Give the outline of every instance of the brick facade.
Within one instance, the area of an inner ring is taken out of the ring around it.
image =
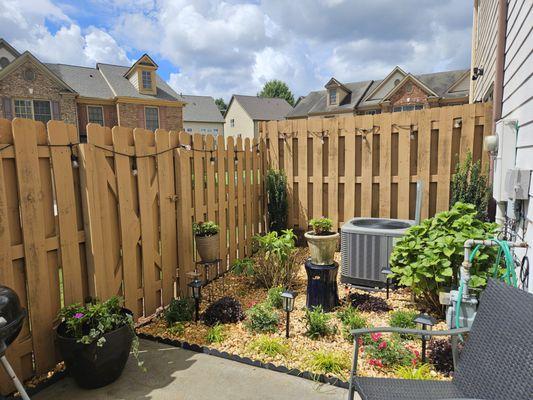
[[[145,106],[152,106],[149,104],[117,103],[118,117],[118,125],[132,128],[141,127],[145,128],[144,111]],[[159,124],[160,128],[170,130],[183,130],[182,107],[159,106]]]
[[[99,106],[103,107],[104,126],[112,128],[114,126],[118,125],[117,111],[117,107],[114,105],[104,105],[95,103],[93,104],[89,104],[89,106]],[[87,109],[88,104],[78,103],[77,108],[78,117],[79,131],[80,136],[86,136],[86,126],[88,122]]]
[[[12,99],[22,99],[43,100],[58,101],[61,119],[67,123],[77,125],[77,110],[75,97],[76,93],[61,93],[67,90],[42,71],[29,60],[0,81],[0,97]],[[32,81],[24,80],[24,73],[30,67],[34,72],[36,78]],[[3,102],[0,102],[0,117],[6,117],[3,107]],[[14,117],[14,109],[12,104],[13,112]]]
[[[392,107],[413,104],[419,104],[423,105],[427,108],[429,106],[427,93],[417,85],[410,81],[407,81],[403,86],[398,89],[390,99],[390,106]]]

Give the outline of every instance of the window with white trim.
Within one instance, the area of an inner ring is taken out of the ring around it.
[[[151,71],[143,70],[141,71],[142,83],[142,88],[145,89],[151,90],[152,88],[152,73]]]
[[[154,131],[159,128],[159,111],[158,107],[145,107],[145,128]]]
[[[96,123],[102,125],[100,126],[104,126],[103,106],[87,106],[87,110],[88,120],[89,123]]]
[[[419,104],[415,104],[417,105],[408,105],[398,106],[393,108],[393,112],[411,111],[414,110],[420,110],[424,108],[423,105]]]
[[[52,120],[52,114],[51,105],[50,101],[46,100],[36,100],[18,99],[14,99],[15,116],[21,118],[33,119],[37,121],[40,121],[46,124],[48,121]]]
[[[335,89],[330,89],[329,92],[329,103],[330,105],[334,105],[337,104],[337,90]]]

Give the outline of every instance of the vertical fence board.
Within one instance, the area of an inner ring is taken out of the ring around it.
[[[426,219],[429,215],[429,199],[430,183],[431,179],[430,172],[431,144],[431,123],[430,116],[431,114],[429,110],[421,110],[418,126],[418,161],[417,170],[418,178],[423,184],[421,215],[421,219]]]
[[[376,124],[380,127],[380,169],[379,198],[380,202],[379,207],[379,216],[382,218],[390,218],[391,198],[391,126],[392,118],[391,113],[384,113],[375,117]]]
[[[453,130],[453,121],[451,118],[451,107],[450,107],[440,109],[438,145],[438,161],[439,159],[438,168],[437,197],[436,208],[436,213],[448,209],[450,196],[450,184],[451,172],[450,174],[452,151],[451,146]]]
[[[236,200],[237,210],[237,229],[238,237],[237,235],[238,258],[242,259],[245,255],[245,235],[244,212],[244,188],[243,171],[244,158],[242,138],[239,134],[236,141],[235,155],[236,159],[236,184],[237,196]]]
[[[338,168],[339,164],[338,151],[338,119],[331,119],[325,123],[325,128],[328,133],[328,202],[328,216],[333,222],[333,226],[337,227],[339,223],[339,213],[338,215],[339,207],[339,193],[338,189],[339,185],[339,173]]]
[[[52,324],[56,316],[51,304],[50,291],[53,291],[50,280],[45,242],[45,224],[42,200],[43,196],[39,171],[39,167],[37,143],[37,126],[33,121],[22,119],[14,119],[12,125],[16,160],[19,195],[20,201],[20,210],[24,239],[23,245],[27,278],[29,300],[31,307],[29,315],[32,328],[36,373],[44,373],[55,364],[55,354]],[[50,290],[43,290],[43,288],[50,288]]]
[[[252,244],[252,206],[253,202],[252,193],[252,178],[253,174],[252,159],[252,153],[253,149],[250,148],[250,139],[246,138],[244,143],[245,175],[245,230],[245,248],[246,248],[245,252],[247,256],[251,256]]]
[[[403,219],[409,219],[410,193],[410,156],[411,134],[412,125],[411,124],[411,113],[405,112],[398,113],[393,113],[393,122],[397,127],[399,139],[398,160],[398,218]]]
[[[227,140],[227,149],[226,153],[228,169],[227,176],[228,174],[228,221],[229,231],[228,235],[229,239],[229,262],[230,266],[237,257],[236,248],[237,241],[236,234],[236,209],[235,168],[235,155],[236,157],[234,139],[231,135]]]
[[[372,168],[373,136],[373,115],[365,115],[367,116],[356,117],[356,125],[362,129],[363,140],[362,141],[362,173],[361,196],[361,216],[366,217],[370,217],[372,208]]]
[[[313,174],[312,178],[313,184],[313,199],[312,218],[320,218],[323,214],[322,194],[323,192],[323,163],[322,159],[324,139],[324,134],[322,126],[322,120],[317,118],[318,119],[312,119],[308,121],[313,137],[313,147],[312,151],[313,157],[312,156],[313,164]]]
[[[344,177],[345,175],[344,194],[344,214],[343,218],[345,223],[350,218],[354,216],[355,210],[355,189],[356,185],[355,166],[356,157],[355,148],[356,138],[355,119],[352,117],[344,117],[345,143],[345,152],[344,156],[345,162],[345,170]]]
[[[228,209],[227,188],[226,179],[227,181],[226,164],[227,156],[224,137],[220,134],[217,138],[217,180],[218,202],[218,222],[220,229],[220,249],[221,267],[223,271],[226,271],[228,267],[228,246],[227,242],[228,240],[227,219]]]
[[[298,199],[299,197],[298,207],[299,211],[297,215],[299,216],[299,225],[300,229],[307,229],[309,217],[308,198],[308,167],[307,163],[308,159],[307,156],[308,152],[307,147],[307,120],[299,119],[297,122],[297,131],[298,155]]]

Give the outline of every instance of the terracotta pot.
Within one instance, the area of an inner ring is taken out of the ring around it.
[[[313,231],[304,233],[307,240],[310,252],[311,262],[316,265],[332,265],[334,262],[334,255],[338,245],[339,233],[334,233],[327,235],[315,235]]]
[[[206,262],[213,261],[219,258],[219,233],[211,236],[195,236],[197,250],[200,256],[201,260]]]

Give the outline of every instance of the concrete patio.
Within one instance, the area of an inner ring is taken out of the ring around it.
[[[297,377],[250,366],[208,355],[196,353],[166,345],[143,340],[141,344],[141,355],[148,372],[142,372],[137,366],[135,360],[131,356],[122,377],[112,384],[103,388],[91,391],[78,388],[71,378],[64,379],[35,395],[32,400],[120,400],[124,399],[133,400],[149,399],[154,400],[204,400],[212,399],[245,400],[259,398],[263,400],[275,399],[338,400],[347,398],[347,390],[317,383]]]

